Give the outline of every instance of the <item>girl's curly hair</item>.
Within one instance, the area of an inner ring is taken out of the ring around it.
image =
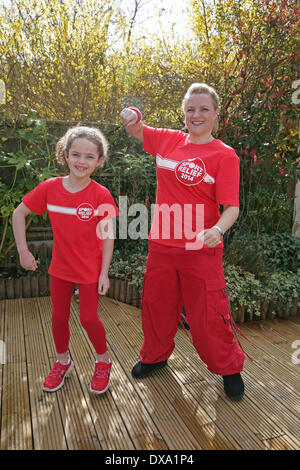
[[[83,126],[77,126],[69,129],[63,137],[57,142],[56,147],[56,158],[59,164],[65,165],[66,163],[65,155],[68,155],[69,150],[74,140],[78,138],[85,138],[90,141],[94,143],[98,147],[99,153],[99,158],[103,157],[102,167],[108,159],[108,143],[106,139],[100,130],[96,128]]]

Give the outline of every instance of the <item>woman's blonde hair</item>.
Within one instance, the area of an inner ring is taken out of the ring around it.
[[[219,97],[215,89],[212,87],[206,84],[202,83],[193,83],[188,89],[183,99],[182,104],[182,108],[184,111],[187,100],[194,94],[207,94],[211,96],[215,110],[219,108]]]
[[[65,155],[68,155],[69,150],[74,140],[78,138],[84,138],[92,142],[97,146],[99,153],[99,158],[103,158],[102,166],[108,159],[108,143],[106,139],[100,130],[96,128],[83,126],[77,126],[69,129],[63,137],[57,142],[56,147],[56,158],[58,162],[62,165],[66,163]]]

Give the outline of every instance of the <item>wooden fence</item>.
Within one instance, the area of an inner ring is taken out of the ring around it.
[[[1,263],[1,268],[4,272],[13,269],[17,272],[17,276],[5,277],[0,278],[0,300],[46,296],[50,296],[50,276],[45,272],[47,263],[45,260],[50,260],[51,257],[52,247],[44,243],[38,247],[30,244],[28,246],[30,250],[39,260],[45,273],[39,274],[32,273],[25,276],[19,275],[22,273],[19,258],[16,253],[10,253]],[[134,286],[130,285],[127,281],[118,279],[110,279],[110,288],[107,296],[125,303],[139,307],[141,304],[141,294]]]
[[[25,298],[46,296],[50,296],[50,277],[47,273],[46,275],[30,276],[14,279],[0,279],[0,300],[9,299]],[[110,279],[110,288],[107,296],[120,301],[137,307],[141,307],[141,295],[137,289],[126,281],[118,279]],[[76,292],[76,284],[74,290]]]

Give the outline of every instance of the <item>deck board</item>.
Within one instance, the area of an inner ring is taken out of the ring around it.
[[[51,328],[51,299],[47,297],[29,299],[0,301],[0,340],[5,343],[6,353],[5,363],[0,363],[1,406],[0,411],[0,449],[73,450],[217,450],[221,449],[294,450],[300,448],[300,365],[292,362],[293,342],[300,339],[300,318],[296,317],[284,320],[262,321],[243,324],[240,328],[256,346],[255,350],[242,338],[242,347],[255,358],[253,364],[246,358],[243,376],[246,388],[245,397],[240,403],[232,402],[225,396],[221,377],[210,373],[199,357],[184,331],[179,329],[175,341],[176,347],[168,362],[168,367],[143,380],[134,380],[131,376],[131,369],[138,357],[143,336],[139,309],[105,297],[100,299],[99,314],[106,328],[108,345],[113,362],[110,387],[105,394],[98,396],[88,392],[94,365],[94,350],[80,324],[77,299],[72,297],[70,327],[71,333],[70,352],[76,366],[62,389],[51,394],[42,391],[42,383],[56,357]]]

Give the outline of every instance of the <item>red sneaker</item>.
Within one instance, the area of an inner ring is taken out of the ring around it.
[[[108,389],[109,385],[110,369],[111,371],[112,362],[108,363],[102,362],[96,362],[95,365],[95,370],[90,386],[90,391],[93,393],[99,394],[103,393]]]
[[[64,365],[57,361],[54,363],[53,367],[44,382],[43,386],[43,390],[49,392],[53,392],[58,390],[63,386],[65,377],[68,376],[72,369],[73,369],[74,365],[73,361],[70,359],[69,363],[66,365]]]

